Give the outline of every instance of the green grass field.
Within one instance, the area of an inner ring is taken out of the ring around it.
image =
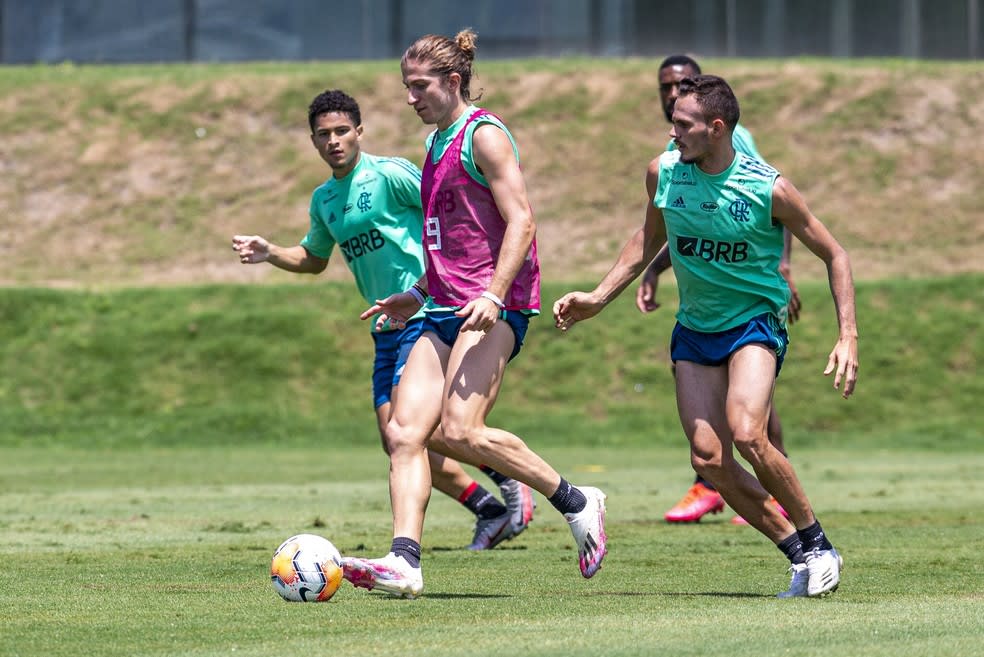
[[[784,557],[752,529],[732,526],[729,511],[693,526],[668,526],[660,520],[693,479],[676,413],[667,349],[675,291],[662,289],[665,309],[641,318],[627,293],[598,318],[562,336],[546,316],[533,321],[522,355],[511,366],[491,422],[520,434],[573,482],[600,485],[609,495],[610,555],[594,580],[580,578],[570,532],[543,498],[531,529],[493,552],[470,554],[471,519],[454,501],[434,495],[424,538],[425,596],[416,601],[398,601],[347,586],[324,605],[284,603],[269,583],[270,557],[281,540],[299,531],[324,534],[348,555],[378,556],[390,545],[386,470],[369,401],[372,342],[356,317],[363,306],[339,257],[319,280],[238,265],[229,248],[231,234],[255,231],[287,245],[304,235],[310,193],[328,174],[310,147],[304,111],[313,94],[337,85],[359,97],[366,125],[365,149],[420,160],[426,129],[405,105],[396,62],[2,67],[0,207],[5,208],[0,292],[0,657],[283,655],[627,655],[983,657],[984,428],[982,223],[981,75],[979,63],[872,60],[723,60],[701,61],[733,83],[761,152],[791,178],[850,253],[858,287],[861,373],[856,395],[845,402],[821,373],[837,334],[823,267],[797,246],[793,268],[805,303],[776,392],[790,453],[821,520],[846,560],[841,589],[825,600],[776,600],[788,583]],[[506,118],[519,143],[538,227],[545,311],[560,294],[598,280],[641,219],[642,171],[667,140],[654,59],[573,59],[481,62],[482,103]]]
[[[731,526],[729,511],[694,526],[667,526],[660,518],[692,478],[676,418],[665,352],[672,307],[644,319],[622,298],[599,319],[563,337],[543,317],[535,321],[525,350],[510,371],[494,420],[519,432],[574,482],[600,485],[609,495],[610,557],[594,580],[581,580],[569,531],[543,498],[531,530],[491,553],[474,554],[461,549],[471,538],[471,519],[456,503],[438,495],[432,500],[424,543],[425,597],[401,602],[348,586],[324,606],[281,602],[267,579],[271,553],[283,538],[300,531],[325,534],[346,554],[375,556],[388,549],[390,524],[383,458],[367,401],[371,343],[354,316],[361,306],[347,285],[165,288],[104,291],[1,289],[0,465],[1,655],[263,655],[303,653],[357,655],[495,653],[506,641],[514,655],[980,655],[980,612],[984,589],[980,509],[984,501],[980,359],[984,352],[979,324],[981,277],[859,283],[862,375],[856,397],[844,402],[820,373],[834,339],[833,312],[822,284],[804,284],[805,318],[792,329],[793,347],[777,391],[790,452],[825,527],[847,559],[841,590],[825,600],[775,600],[788,583],[783,555],[751,529]],[[543,296],[551,300],[568,287],[552,284]]]
[[[5,566],[0,574],[0,608],[5,609],[0,654],[7,655],[267,655],[300,654],[365,655],[417,654],[446,655],[494,654],[508,646],[512,655],[884,655],[893,657],[978,654],[984,570],[980,560],[983,455],[911,449],[799,450],[795,459],[820,514],[847,561],[840,590],[826,599],[781,601],[772,597],[788,583],[783,556],[753,530],[729,524],[730,511],[693,526],[666,526],[658,518],[688,483],[683,448],[547,449],[545,454],[576,481],[600,485],[609,493],[610,554],[601,572],[589,582],[579,577],[572,540],[563,522],[542,498],[531,529],[493,552],[471,553],[460,548],[470,540],[469,515],[444,496],[432,499],[424,550],[425,597],[405,602],[344,585],[329,604],[284,603],[269,585],[268,570],[273,548],[292,531],[326,534],[346,554],[378,555],[389,546],[389,516],[382,454],[373,448],[244,446],[234,449],[185,446],[147,449],[5,448],[0,452],[0,550]]]

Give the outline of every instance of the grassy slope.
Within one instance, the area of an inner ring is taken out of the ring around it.
[[[374,442],[368,389],[372,346],[365,326],[355,318],[362,307],[352,285],[330,283],[319,286],[215,286],[94,291],[0,289],[0,359],[0,444],[173,445],[282,441],[294,444]],[[777,394],[791,446],[819,444],[889,446],[900,442],[915,447],[980,448],[982,427],[980,405],[984,384],[975,367],[984,357],[984,341],[978,320],[984,277],[861,283],[858,289],[862,369],[857,395],[845,403],[820,374],[836,335],[832,305],[823,284],[804,284],[805,315],[792,330],[793,341]],[[587,444],[680,444],[667,355],[673,304],[650,317],[641,317],[626,294],[600,317],[565,336],[554,330],[548,316],[534,320],[523,355],[512,365],[494,421],[509,425],[538,445]],[[549,303],[566,289],[549,284],[543,296]]]
[[[241,268],[226,247],[234,232],[258,232],[292,244],[305,232],[308,195],[327,173],[308,142],[305,108],[311,97],[327,86],[341,86],[363,102],[366,150],[421,159],[425,128],[406,107],[395,62],[103,67],[0,68],[0,208],[7,238],[0,243],[0,284],[94,286],[294,279],[266,268]],[[984,150],[978,149],[984,81],[980,67],[971,63],[803,60],[707,60],[705,68],[731,79],[743,104],[743,122],[752,130],[764,155],[792,179],[853,254],[859,279],[981,271],[983,260],[969,257],[984,241],[979,212],[984,196],[978,173],[984,166]],[[484,89],[483,103],[506,118],[518,138],[539,227],[545,280],[579,280],[602,273],[642,216],[644,166],[666,143],[667,126],[658,105],[656,60],[576,60],[479,62],[475,89]],[[820,268],[808,258],[797,257],[799,276],[822,279]],[[329,273],[342,279],[348,275],[337,262]]]

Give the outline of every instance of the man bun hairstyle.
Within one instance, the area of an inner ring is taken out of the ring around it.
[[[452,73],[457,73],[460,77],[460,94],[466,102],[477,100],[480,96],[473,98],[470,92],[470,84],[473,73],[472,66],[476,53],[477,34],[470,28],[465,28],[458,33],[453,40],[445,36],[432,34],[418,38],[405,52],[401,60],[401,64],[411,60],[429,64],[433,73],[445,78]]]
[[[680,98],[690,95],[694,95],[705,119],[711,121],[716,118],[721,118],[732,132],[740,119],[740,111],[737,99],[729,84],[721,77],[710,75],[697,75],[680,80],[679,91]]]
[[[334,89],[324,91],[313,99],[308,108],[308,118],[311,131],[314,135],[316,121],[318,116],[325,113],[342,113],[348,115],[356,127],[361,126],[361,114],[359,106],[356,100],[341,90]]]

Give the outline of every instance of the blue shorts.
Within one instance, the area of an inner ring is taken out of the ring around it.
[[[407,323],[404,329],[371,333],[376,347],[373,374],[373,389],[374,407],[378,407],[390,401],[392,388],[398,384],[412,347],[422,333],[423,319],[417,319]]]
[[[767,313],[755,317],[745,323],[722,332],[706,333],[697,332],[683,326],[678,322],[673,329],[670,348],[671,358],[674,363],[679,360],[687,361],[707,366],[719,366],[724,364],[732,354],[742,347],[749,344],[761,344],[776,353],[776,377],[779,373],[788,347],[788,333],[773,314]]]
[[[457,317],[453,311],[445,311],[441,310],[425,313],[423,331],[430,331],[435,333],[442,342],[449,346],[453,346],[466,318]],[[514,346],[509,358],[510,361],[520,352],[528,327],[530,316],[518,311],[512,311],[502,310],[500,314],[500,319],[505,321],[512,329],[515,339]]]

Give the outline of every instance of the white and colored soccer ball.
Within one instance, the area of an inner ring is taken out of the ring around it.
[[[284,600],[302,602],[321,602],[329,600],[338,589],[342,580],[341,555],[334,545],[323,537],[311,534],[299,534],[286,539],[274,553],[271,566],[271,577],[274,588]]]

